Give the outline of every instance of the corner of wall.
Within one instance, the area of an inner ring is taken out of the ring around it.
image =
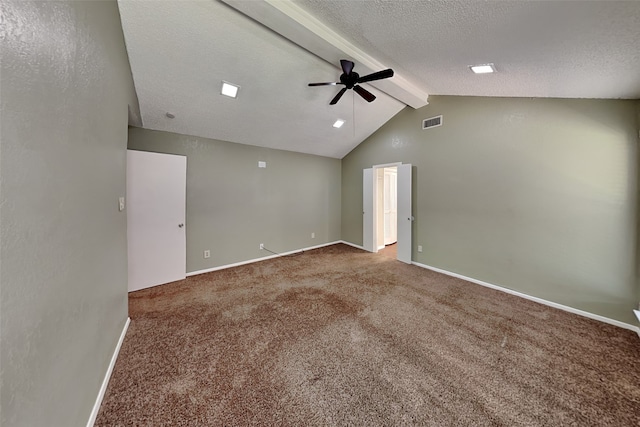
[[[127,78],[128,112],[128,124],[131,126],[141,127],[143,126],[141,113],[136,89],[130,62],[128,51],[126,48],[126,40],[123,32],[121,32],[122,36],[122,42],[125,47],[124,52],[124,56],[126,61],[124,72],[128,74],[126,80]],[[119,23],[121,23],[120,5],[117,1],[117,10]]]
[[[128,103],[128,125],[135,127],[142,127],[142,121],[140,113],[138,104],[137,95],[134,88],[135,101],[134,105]]]

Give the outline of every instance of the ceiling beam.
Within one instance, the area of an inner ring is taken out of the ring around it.
[[[319,57],[337,66],[340,59],[346,59],[353,60],[357,65],[359,74],[363,75],[389,68],[352,44],[294,3],[289,1],[273,0],[252,1],[240,0],[221,0],[225,3]],[[428,93],[410,82],[396,72],[393,78],[367,83],[401,102],[414,108],[419,108],[428,104]]]

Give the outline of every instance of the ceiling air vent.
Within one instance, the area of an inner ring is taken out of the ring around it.
[[[442,120],[443,116],[442,115],[431,118],[423,120],[422,125],[422,129],[426,129],[441,126],[442,124]]]

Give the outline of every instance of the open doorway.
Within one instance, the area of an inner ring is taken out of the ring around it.
[[[386,250],[387,246],[395,243],[396,258],[406,263],[411,263],[411,227],[413,219],[411,212],[411,164],[392,163],[394,164],[377,165],[363,170],[363,248],[371,252]]]
[[[377,248],[380,253],[391,258],[397,258],[397,166],[380,168],[376,169],[377,187],[376,213],[377,239]]]

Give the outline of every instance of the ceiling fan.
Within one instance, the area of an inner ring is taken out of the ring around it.
[[[376,72],[362,77],[357,73],[353,71],[354,63],[348,60],[340,60],[341,67],[343,72],[340,77],[340,82],[314,83],[309,83],[308,86],[342,85],[345,85],[331,101],[330,105],[336,104],[348,89],[352,89],[368,102],[371,102],[377,98],[370,92],[357,84],[393,77],[394,73],[393,69],[388,69]]]

